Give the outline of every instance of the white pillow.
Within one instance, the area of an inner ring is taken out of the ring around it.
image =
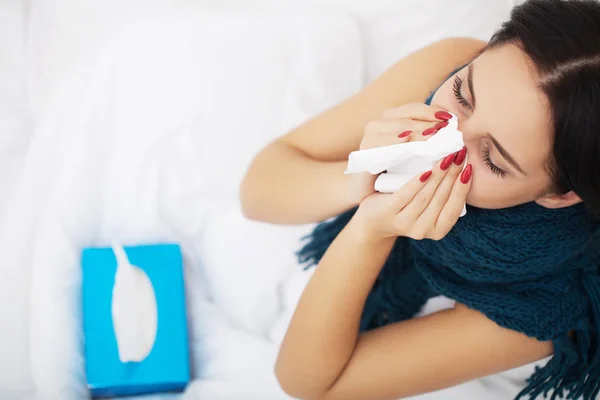
[[[65,73],[76,59],[86,52],[95,52],[117,31],[149,16],[160,15],[182,9],[191,12],[217,6],[249,11],[283,9],[293,11],[325,11],[356,16],[360,20],[364,35],[365,66],[366,79],[370,80],[393,63],[415,49],[444,37],[462,35],[486,39],[507,16],[508,12],[517,0],[401,0],[286,0],[102,0],[32,0],[29,6],[29,50],[31,101],[37,116],[45,110],[47,102]]]
[[[31,103],[36,116],[40,118],[59,85],[61,80],[80,57],[91,57],[101,51],[102,47],[119,35],[123,29],[153,17],[177,12],[183,9],[192,12],[204,9],[201,2],[193,0],[33,0],[29,3],[28,30],[29,45],[27,50],[28,54],[30,90]]]
[[[396,8],[386,13],[378,13],[367,15],[359,19],[363,34],[366,64],[366,80],[371,81],[404,56],[436,41],[451,37],[471,37],[487,41],[493,33],[508,17],[513,5],[511,0],[489,0],[485,1],[477,0],[404,0],[396,2]]]

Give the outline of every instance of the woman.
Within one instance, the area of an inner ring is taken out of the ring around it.
[[[280,350],[276,372],[283,389],[301,399],[395,399],[436,390],[553,356],[549,363],[533,375],[520,397],[550,393],[593,400],[600,390],[600,352],[598,346],[600,319],[600,226],[600,109],[600,4],[593,1],[532,0],[514,9],[511,17],[487,44],[467,39],[451,39],[433,45],[407,57],[358,94],[270,144],[256,158],[242,185],[242,204],[247,217],[277,223],[308,223],[342,215],[318,226],[300,256],[318,266],[301,299]],[[372,175],[343,175],[350,151],[431,138],[449,119],[448,111],[458,115],[466,149],[442,160],[431,170],[417,177],[392,195],[374,193]],[[456,301],[454,307],[422,318],[412,318],[430,298],[441,295]],[[458,219],[464,203],[469,205],[466,217]],[[431,99],[422,104],[433,88],[439,87]]]

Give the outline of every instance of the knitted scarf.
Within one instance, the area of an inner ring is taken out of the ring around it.
[[[600,225],[592,220],[582,204],[551,211],[532,202],[515,207],[498,210],[485,210],[469,206],[466,216],[462,217],[445,238],[439,241],[398,238],[366,301],[361,321],[361,330],[368,330],[412,318],[432,296],[442,295],[481,312],[500,326],[523,333],[541,341],[552,340],[555,354],[544,367],[537,369],[516,399],[552,394],[551,399],[560,398],[594,400],[600,388]],[[331,220],[320,223],[307,238],[307,242],[298,254],[300,262],[308,267],[317,264],[331,243],[353,216],[357,209],[352,209]]]

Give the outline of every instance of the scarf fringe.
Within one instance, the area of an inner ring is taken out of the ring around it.
[[[351,219],[356,211],[356,207],[334,218],[317,225],[310,234],[302,238],[303,241],[309,241],[296,253],[299,263],[304,266],[305,270],[317,265],[330,245]]]
[[[545,398],[552,392],[550,399],[595,400],[600,391],[600,277],[596,270],[584,274],[582,279],[583,287],[589,305],[587,315],[580,320],[578,326],[574,328],[574,337],[566,335],[553,341],[554,347],[554,357],[543,367],[538,367],[534,373],[528,380],[528,386],[516,396],[516,400],[528,398],[535,399],[541,394]]]

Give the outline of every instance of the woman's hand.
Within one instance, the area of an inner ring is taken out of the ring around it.
[[[379,119],[371,122],[366,126],[360,146],[361,150],[415,141],[424,141],[431,137],[442,128],[448,125],[447,121],[451,118],[450,114],[442,109],[420,103],[412,103],[384,111]],[[358,203],[375,192],[374,185],[377,175],[372,175],[368,173],[353,174],[349,191],[352,198],[358,197]]]
[[[358,229],[371,238],[380,239],[401,236],[409,237],[418,240],[426,238],[436,240],[442,239],[452,228],[460,216],[471,184],[472,166],[468,165],[462,170],[466,157],[466,147],[460,151],[450,155],[438,163],[434,169],[414,178],[393,194],[374,193],[363,201],[353,219],[353,223],[358,225]]]

